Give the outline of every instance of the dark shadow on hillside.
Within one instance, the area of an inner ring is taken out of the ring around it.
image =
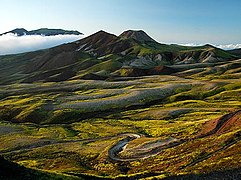
[[[237,169],[228,170],[224,171],[214,171],[210,173],[204,174],[193,174],[185,175],[175,176],[171,176],[163,179],[168,180],[240,180],[241,178],[241,168],[237,168]]]
[[[55,180],[56,179],[61,180],[66,179],[65,177],[64,176],[47,173],[36,170],[26,168],[15,163],[9,161],[0,156],[0,179],[3,180],[41,180],[46,180],[51,179]],[[70,179],[70,178],[66,178],[68,179]]]

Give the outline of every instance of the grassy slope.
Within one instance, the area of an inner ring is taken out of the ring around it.
[[[240,108],[241,104],[239,96],[241,86],[239,79],[225,80],[220,79],[212,80],[200,80],[180,78],[173,76],[151,76],[129,81],[114,82],[94,81],[73,81],[57,83],[41,83],[25,85],[16,85],[4,86],[1,90],[3,96],[1,100],[1,120],[0,129],[2,133],[0,137],[1,143],[0,152],[10,152],[3,156],[9,159],[27,167],[65,174],[70,172],[82,177],[79,173],[102,176],[125,176],[144,177],[155,176],[166,177],[180,174],[205,173],[230,169],[239,168],[240,155],[239,143],[217,152],[222,147],[239,132],[239,129],[234,129],[229,132],[184,143],[179,146],[168,149],[153,157],[128,163],[111,162],[107,156],[108,150],[114,143],[121,139],[117,134],[126,133],[133,133],[144,134],[148,138],[134,141],[128,145],[134,147],[139,144],[172,137],[182,139],[194,138],[202,128],[204,123]],[[144,92],[148,89],[154,89],[180,83],[192,84],[192,89],[178,88],[173,93],[164,98],[155,97],[152,92],[140,102],[138,98],[132,107],[118,108],[122,104],[121,99],[130,97],[131,92]],[[96,102],[95,106],[104,107],[101,103],[108,100],[117,102],[116,110],[109,106],[107,111],[96,111],[93,107],[91,113],[84,113],[83,109],[65,109],[62,105],[67,103],[76,106],[80,103]],[[190,164],[206,154],[215,153],[212,157],[193,166],[180,169],[181,166]],[[101,139],[90,142],[76,142],[74,140],[109,137],[105,139]],[[21,122],[32,122],[41,124],[21,124],[9,123],[10,120]],[[68,122],[68,124],[46,125],[40,123]],[[38,146],[32,150],[20,151],[32,146]],[[21,150],[13,154],[13,150]],[[67,141],[59,144],[58,141]],[[48,142],[58,143],[52,145]],[[69,123],[77,120],[80,122]],[[151,96],[151,102],[148,97]],[[124,153],[123,156],[129,155]]]

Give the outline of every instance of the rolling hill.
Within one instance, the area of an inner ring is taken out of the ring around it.
[[[241,48],[238,49],[228,50],[228,52],[235,55],[239,57],[241,57]]]

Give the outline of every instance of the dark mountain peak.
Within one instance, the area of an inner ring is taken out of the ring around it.
[[[89,46],[96,47],[106,45],[111,42],[115,41],[117,38],[117,36],[113,34],[108,33],[102,30],[100,31],[99,31],[89,36],[78,41],[81,44],[88,44]]]
[[[17,34],[17,36],[22,36],[28,34],[28,31],[26,29],[22,28],[17,28],[15,29],[10,31],[0,34],[1,37],[2,35],[10,33]]]
[[[55,29],[43,28],[39,28],[41,29],[34,30],[27,32],[31,35],[43,35],[47,36],[56,35],[82,35],[84,34],[77,31],[71,30]]]
[[[102,33],[111,34],[103,30],[100,30],[95,33],[95,34],[100,33]]]
[[[26,29],[22,28],[17,28],[15,29],[11,31],[28,31]]]
[[[131,38],[141,42],[152,41],[152,42],[156,41],[152,39],[147,33],[142,30],[126,30],[128,31],[124,31],[119,37],[124,38]]]
[[[209,44],[205,44],[204,47],[211,48],[215,48],[213,45]]]
[[[22,28],[16,28],[16,29],[0,34],[0,36],[5,34],[12,33],[17,34],[17,36],[30,35],[42,35],[46,36],[59,35],[83,35],[83,34],[77,31],[70,30],[56,29],[41,28],[36,30],[27,31],[26,29]]]
[[[112,53],[112,49],[115,47],[115,43],[118,42],[119,38],[116,35],[108,33],[102,30],[84,38],[77,41],[76,42],[79,46],[78,50],[82,50],[91,54],[98,55],[103,55]]]
[[[115,35],[102,30],[99,31],[89,36],[89,38],[99,38],[100,39],[108,37],[116,38],[118,36]]]

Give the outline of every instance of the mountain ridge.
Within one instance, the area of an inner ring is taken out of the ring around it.
[[[42,81],[64,81],[70,79],[106,79],[115,77],[130,76],[139,76],[165,74],[170,75],[176,73],[179,75],[185,75],[178,71],[190,70],[190,64],[194,65],[200,63],[205,67],[210,65],[214,66],[231,60],[238,59],[238,56],[232,54],[227,51],[208,45],[196,47],[190,47],[186,46],[162,44],[155,41],[144,41],[141,36],[139,40],[134,38],[131,33],[123,37],[123,32],[120,37],[102,30],[89,36],[74,42],[57,46],[55,47],[40,51],[26,53],[6,56],[0,56],[0,84],[19,82],[24,82],[26,83]],[[187,68],[178,68],[182,65]],[[197,71],[206,71],[204,68]],[[129,30],[124,32],[137,32]],[[215,68],[212,72],[217,72]],[[225,73],[225,69],[220,71]],[[21,76],[17,76],[20,72]]]
[[[14,29],[10,31],[0,34],[0,36],[10,33],[16,34],[17,36],[30,35],[43,35],[47,36],[60,35],[83,35],[83,33],[78,32],[80,31],[72,30],[55,29],[42,28],[34,30],[29,31],[23,28],[18,28]]]

